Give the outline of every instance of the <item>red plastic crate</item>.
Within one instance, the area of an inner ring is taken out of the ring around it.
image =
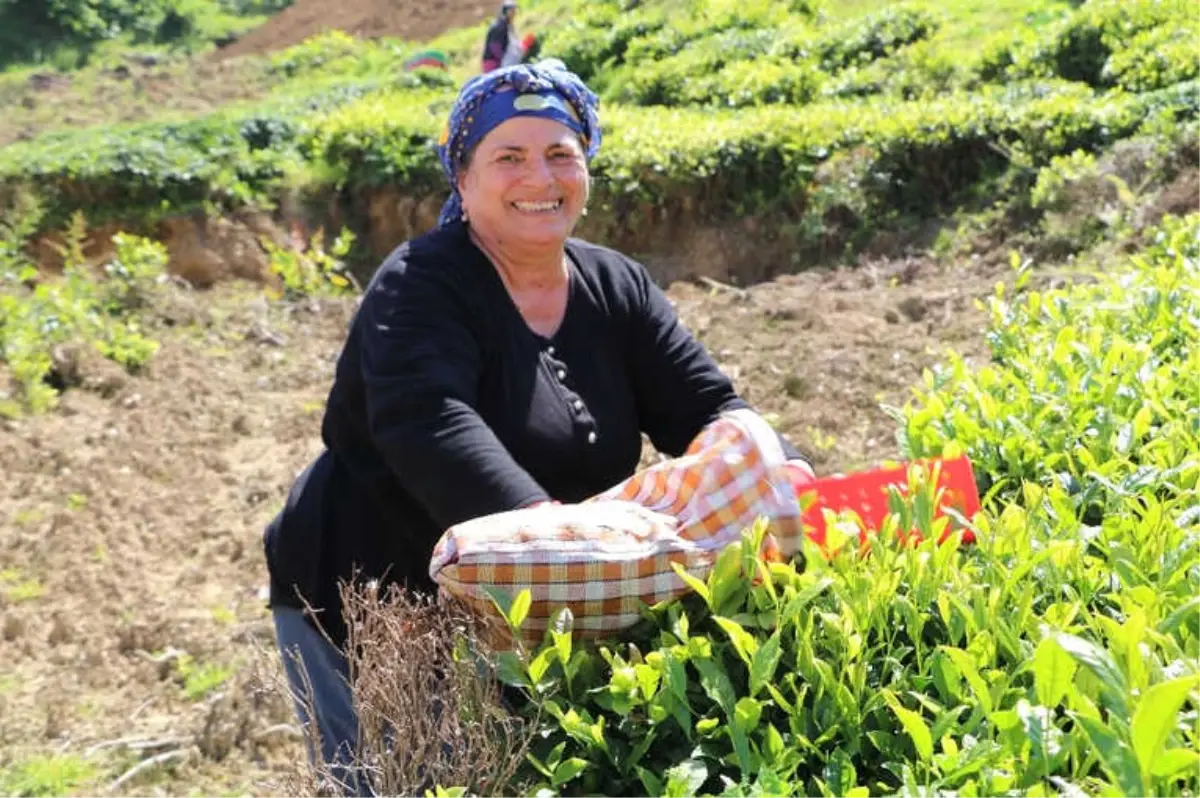
[[[866,528],[860,535],[860,544],[865,545],[868,533],[878,531],[888,511],[888,487],[893,486],[903,491],[907,491],[909,462],[892,467],[883,467],[861,472],[820,478],[814,481],[796,481],[797,495],[815,491],[817,500],[804,514],[803,519],[810,539],[821,547],[825,547],[826,529],[823,508],[836,512],[850,510],[858,514]],[[940,462],[938,487],[945,490],[934,517],[944,517],[943,508],[950,507],[969,520],[980,508],[980,501],[970,461],[966,456],[951,459],[918,461],[930,469]],[[951,515],[950,523],[939,544],[962,525]],[[963,543],[972,543],[976,540],[970,529],[964,529]],[[905,537],[920,538],[916,530],[905,530]]]

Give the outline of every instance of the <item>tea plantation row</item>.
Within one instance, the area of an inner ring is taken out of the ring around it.
[[[957,358],[931,374],[911,406],[897,412],[908,456],[966,453],[993,485],[973,526],[976,544],[936,543],[948,520],[931,521],[934,484],[914,468],[907,493],[891,497],[892,515],[864,554],[849,544],[829,560],[812,546],[797,564],[767,563],[760,559],[761,526],[724,554],[693,598],[653,610],[634,641],[586,649],[553,630],[542,647],[502,657],[501,675],[527,695],[525,710],[540,725],[525,773],[543,794],[750,795],[1196,795],[1200,699],[1200,504],[1197,418],[1200,321],[1198,217],[1166,220],[1145,251],[1094,282],[1048,291],[998,291],[990,304],[992,363],[978,366]],[[896,531],[915,527],[927,541],[913,548],[897,542]],[[519,625],[523,603],[501,608]]]
[[[964,22],[930,1],[842,19],[808,4],[709,0],[679,9],[667,2],[647,2],[630,11],[610,0],[591,4],[546,34],[546,54],[561,56],[605,95],[606,144],[595,166],[598,203],[616,225],[628,225],[631,215],[685,208],[696,220],[776,210],[816,226],[831,203],[852,209],[863,218],[924,213],[957,201],[964,191],[1009,167],[1014,158],[1033,170],[1074,149],[1095,151],[1140,132],[1189,136],[1197,116],[1197,62],[1180,33],[1190,13],[1186,2],[1092,0],[1075,10],[1046,0],[1029,0],[1029,15],[1051,14],[1042,26],[993,34],[984,46],[965,38]],[[327,200],[330,194],[389,184],[418,197],[443,192],[432,147],[453,96],[453,83],[442,74],[398,74],[399,52],[390,62],[379,47],[348,44],[335,35],[274,57],[280,68],[297,77],[283,97],[189,121],[59,132],[0,150],[0,188],[27,184],[49,203],[48,224],[60,224],[79,208],[93,221],[142,221],[199,208],[215,211],[250,204],[269,207],[286,195]],[[372,63],[375,74],[322,79],[353,63]],[[830,186],[814,175],[823,167],[837,175]]]

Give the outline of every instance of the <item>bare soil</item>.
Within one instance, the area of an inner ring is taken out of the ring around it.
[[[83,387],[67,391],[57,412],[0,426],[0,464],[6,486],[0,505],[0,769],[35,754],[74,753],[95,761],[98,776],[79,791],[103,794],[120,774],[153,755],[176,750],[174,757],[115,788],[117,794],[269,794],[282,792],[278,779],[302,756],[289,706],[275,693],[261,691],[255,670],[271,671],[272,629],[265,609],[261,530],[283,500],[294,476],[318,450],[321,412],[354,301],[271,302],[251,283],[222,283],[204,293],[173,288],[154,313],[163,347],[144,374],[130,377],[104,361],[84,363]],[[982,353],[982,315],[972,300],[989,293],[999,272],[988,266],[939,266],[931,260],[864,262],[855,270],[812,271],[741,289],[716,284],[678,283],[668,289],[686,324],[701,338],[748,399],[814,457],[819,473],[849,470],[897,456],[893,423],[879,408],[880,401],[903,404],[920,375],[949,345],[965,354]],[[231,673],[206,693],[198,687],[205,666]]]
[[[495,14],[499,3],[487,0],[341,0],[337,4],[323,0],[297,0],[294,4],[273,17],[268,21],[217,52],[217,57],[221,59],[267,52],[292,46],[327,30],[337,29],[361,38],[393,37],[413,41],[427,41],[450,29],[475,25]]]
[[[90,69],[65,75],[41,72],[26,76],[4,76],[0,81],[0,105],[6,112],[0,119],[0,147],[63,129],[191,117],[210,112],[228,104],[254,100],[267,94],[281,79],[270,73],[264,60],[212,61],[191,58],[155,59],[146,64],[133,55],[113,69]]]

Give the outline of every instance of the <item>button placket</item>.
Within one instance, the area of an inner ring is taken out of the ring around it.
[[[577,416],[583,417],[586,412],[585,405],[581,398],[575,395],[566,384],[567,368],[565,364],[554,358],[555,348],[551,345],[547,345],[543,351],[544,356],[551,361],[549,365],[555,377],[565,390],[567,402]],[[585,440],[588,445],[595,445],[598,440],[598,435],[595,429],[588,429]],[[589,423],[580,418],[580,426],[594,426],[594,422]]]

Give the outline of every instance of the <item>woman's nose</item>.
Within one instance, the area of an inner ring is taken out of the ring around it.
[[[546,158],[532,158],[528,160],[529,166],[525,176],[527,182],[538,184],[543,184],[553,182],[553,172],[549,163]]]

